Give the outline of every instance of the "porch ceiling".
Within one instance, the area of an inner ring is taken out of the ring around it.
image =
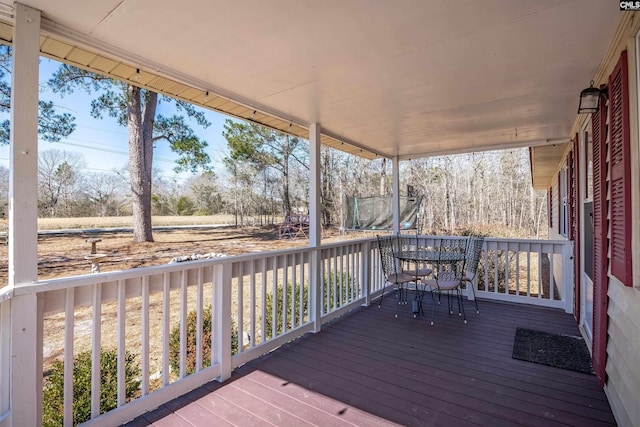
[[[139,67],[142,73],[140,84],[237,116],[247,118],[306,137],[308,123],[317,122],[322,125],[323,143],[369,157],[378,154],[403,158],[501,148],[557,144],[567,141],[575,118],[578,94],[595,75],[621,17],[616,3],[599,0],[526,0],[444,1],[407,0],[403,2],[264,0],[227,1],[117,0],[26,0],[21,2],[43,12],[43,53],[126,81]],[[11,0],[0,0],[6,22],[11,25]],[[3,40],[11,41],[10,25],[0,30]],[[77,61],[84,52],[90,56]]]
[[[552,180],[556,175],[569,143],[550,145],[536,147],[530,151],[530,163],[532,178],[533,189],[542,190],[546,189],[552,184]]]

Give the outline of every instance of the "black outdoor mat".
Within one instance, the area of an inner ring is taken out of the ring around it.
[[[517,328],[513,348],[512,358],[579,372],[593,374],[590,354],[585,342],[581,337],[555,334],[523,328]]]

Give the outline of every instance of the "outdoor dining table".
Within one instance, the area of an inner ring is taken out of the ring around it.
[[[465,259],[467,253],[463,250],[449,251],[445,248],[442,249],[448,253],[446,259],[442,259],[441,254],[442,250],[431,249],[398,251],[394,252],[394,256],[402,263],[413,263],[417,269],[420,264],[424,265],[427,264],[432,266],[434,273],[439,267],[441,263],[454,264]],[[432,288],[428,291],[425,285],[421,286],[416,279],[415,286],[416,296],[413,301],[412,310],[415,318],[419,314],[423,313],[422,303],[422,299],[427,292],[432,292],[438,291]]]
[[[445,262],[448,263],[453,263],[465,259],[466,253],[465,251],[458,251],[453,254],[448,254],[446,261],[441,259],[441,250],[409,250],[407,251],[400,251],[394,252],[394,256],[400,261],[420,264],[431,264],[433,265]]]

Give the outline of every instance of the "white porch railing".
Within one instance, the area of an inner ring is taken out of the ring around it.
[[[572,242],[556,240],[507,239],[495,238],[485,238],[483,249],[478,271],[474,279],[476,296],[480,298],[524,303],[564,309],[568,312],[573,311],[573,275]],[[441,236],[421,236],[419,244],[425,247],[433,246]],[[473,294],[469,292],[467,296],[473,299]],[[451,237],[461,239],[466,239],[466,237]]]
[[[11,401],[12,388],[36,387],[41,394],[43,379],[58,360],[64,363],[64,386],[62,412],[65,425],[73,425],[73,357],[91,351],[91,419],[85,425],[117,425],[213,379],[223,380],[229,378],[233,369],[333,320],[356,306],[365,305],[380,294],[384,286],[375,239],[365,239],[324,245],[319,249],[306,248],[246,255],[44,281],[0,293],[0,425],[10,426],[12,411],[43,411],[37,402]],[[477,283],[479,297],[539,304],[570,309],[571,271],[570,242],[487,239]],[[11,385],[11,356],[11,340],[18,332],[11,329],[10,314],[12,302],[35,295],[37,299],[37,345],[42,351],[36,356],[43,366],[42,372],[23,372]],[[103,414],[100,407],[101,367],[99,354],[110,349],[117,354],[117,408]],[[135,395],[127,392],[126,360],[129,356],[141,368]],[[436,236],[421,236],[423,243],[428,245]]]

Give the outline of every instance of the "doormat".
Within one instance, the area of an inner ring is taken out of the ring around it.
[[[594,374],[591,362],[591,356],[584,340],[580,337],[555,334],[523,328],[517,328],[513,348],[512,358],[574,371],[591,374]]]

